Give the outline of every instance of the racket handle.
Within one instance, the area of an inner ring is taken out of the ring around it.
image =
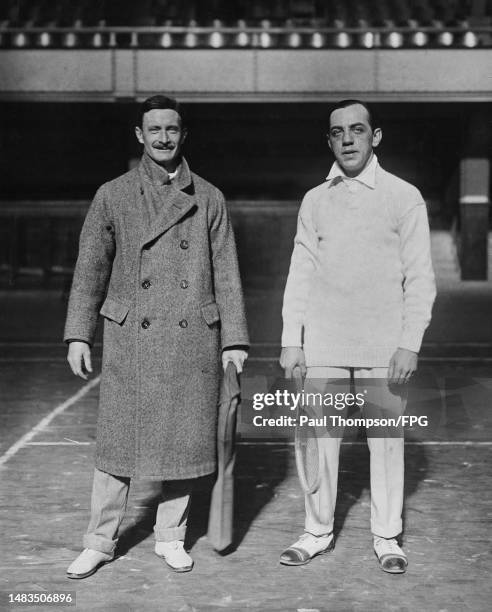
[[[292,379],[293,379],[295,383],[296,389],[298,392],[301,392],[303,388],[303,379],[302,372],[300,366],[295,366],[292,373]]]

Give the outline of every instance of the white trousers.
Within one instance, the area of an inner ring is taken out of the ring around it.
[[[370,455],[371,521],[371,530],[374,535],[389,538],[397,536],[402,530],[403,489],[404,485],[404,437],[385,438],[367,437]],[[337,490],[340,446],[342,439],[342,432],[338,429],[336,437],[323,436],[317,439],[323,451],[325,461],[321,468],[321,483],[317,493],[305,495],[305,531],[317,536],[330,533],[333,529]],[[327,379],[347,379],[347,393],[349,390],[351,377],[358,378],[375,379],[371,384],[376,385],[378,396],[378,403],[395,416],[402,414],[405,408],[405,402],[400,394],[393,394],[386,382],[387,368],[366,368],[312,367],[307,370],[310,390],[314,387],[326,385]],[[355,388],[356,393],[363,390]],[[323,393],[324,389],[318,389]]]

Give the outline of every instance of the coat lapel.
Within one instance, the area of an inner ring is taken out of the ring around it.
[[[170,187],[167,201],[146,232],[145,232],[141,247],[153,241],[168,230],[177,223],[191,210],[196,206],[196,202],[191,174],[186,160],[183,158],[177,175],[173,181]],[[139,168],[141,180],[149,180],[142,165]],[[142,187],[141,192],[142,199],[144,196]]]

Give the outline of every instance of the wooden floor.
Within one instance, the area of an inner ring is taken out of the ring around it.
[[[302,533],[303,504],[294,467],[292,446],[282,443],[240,442],[237,462],[236,549],[225,557],[215,553],[206,539],[208,481],[202,480],[193,502],[187,543],[195,560],[195,569],[189,574],[173,574],[153,553],[152,527],[157,495],[156,483],[136,483],[132,490],[116,560],[85,581],[66,580],[65,569],[81,548],[81,537],[87,523],[93,460],[98,384],[88,387],[70,375],[61,348],[3,345],[0,358],[0,476],[0,519],[2,548],[0,571],[1,611],[39,608],[6,605],[6,592],[55,592],[76,591],[77,608],[46,606],[40,609],[117,612],[268,611],[405,611],[440,612],[489,610],[492,593],[490,585],[492,457],[492,384],[489,365],[424,363],[421,371],[456,381],[456,394],[446,407],[430,404],[436,426],[429,437],[409,437],[406,452],[405,548],[410,564],[406,575],[392,576],[380,571],[372,550],[369,527],[368,450],[360,440],[343,444],[336,526],[337,538],[335,551],[299,568],[279,566],[279,552]],[[242,380],[246,385],[267,370],[276,367],[269,362],[252,361]]]

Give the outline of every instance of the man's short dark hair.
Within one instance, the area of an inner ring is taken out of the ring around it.
[[[181,122],[181,126],[185,127],[186,122],[182,107],[176,99],[164,95],[158,94],[148,98],[140,105],[138,113],[138,124],[141,128],[143,124],[143,115],[150,110],[159,109],[165,110],[166,109],[174,110],[180,116]]]
[[[328,116],[329,118],[329,126],[330,124],[330,119],[332,114],[335,110],[348,107],[354,105],[360,105],[367,110],[369,125],[373,131],[380,126],[379,121],[372,107],[365,102],[357,99],[346,99],[337,103],[332,107]]]

